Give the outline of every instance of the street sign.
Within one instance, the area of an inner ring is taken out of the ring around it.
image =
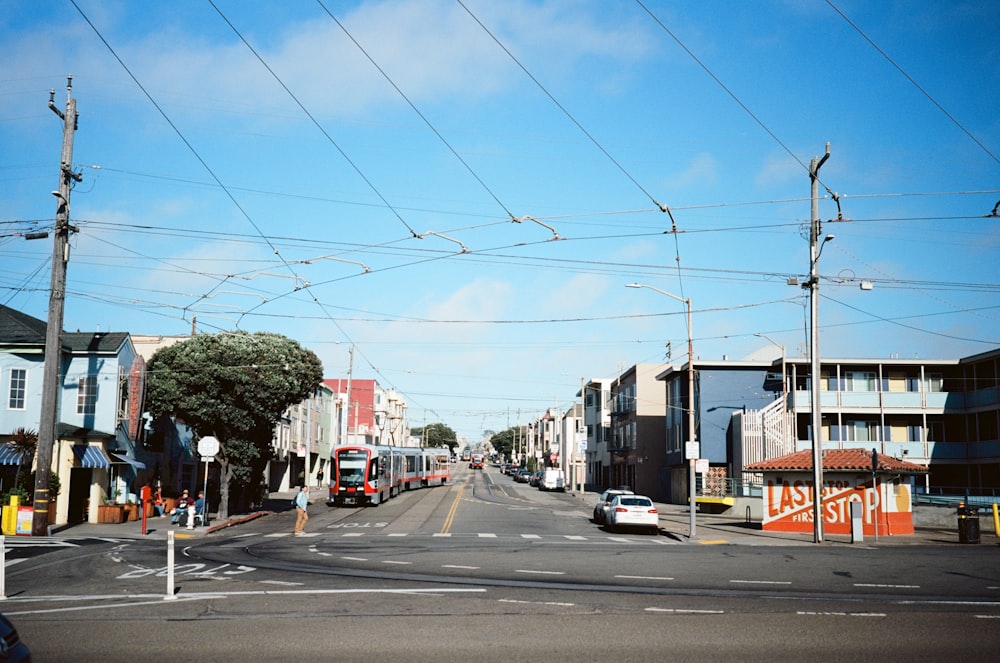
[[[220,446],[219,440],[213,436],[205,436],[199,440],[197,447],[198,452],[207,463],[209,461],[219,452]]]
[[[695,467],[696,473],[703,474],[707,474],[709,470],[709,460],[704,458],[698,458],[695,463]]]
[[[695,460],[699,458],[700,454],[700,444],[696,441],[689,441],[685,443],[685,460]]]

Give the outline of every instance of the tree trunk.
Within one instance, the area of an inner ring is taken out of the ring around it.
[[[232,474],[230,463],[224,459],[220,459],[220,483],[219,487],[220,495],[220,500],[218,510],[218,518],[221,522],[227,520],[229,516],[229,487]]]

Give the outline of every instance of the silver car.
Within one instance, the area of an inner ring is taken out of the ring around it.
[[[593,519],[595,523],[602,524],[606,522],[607,509],[611,501],[615,496],[625,494],[634,494],[631,490],[622,488],[605,490],[598,499],[593,511]]]

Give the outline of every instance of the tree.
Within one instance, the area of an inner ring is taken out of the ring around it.
[[[433,423],[421,428],[411,429],[411,434],[418,435],[422,438],[422,447],[447,447],[453,451],[458,444],[457,435],[451,428],[442,423]]]
[[[7,444],[12,450],[20,455],[14,482],[15,486],[19,485],[20,475],[23,467],[31,467],[37,447],[38,435],[36,431],[21,427],[13,431]]]
[[[494,433],[490,438],[490,444],[496,452],[502,454],[505,458],[510,459],[514,456],[512,453],[515,443],[516,428],[512,427],[498,433]]]
[[[220,441],[220,451],[216,458],[221,467],[219,518],[228,517],[230,507],[242,509],[249,505],[262,481],[264,468],[271,458],[273,430],[286,409],[312,395],[322,381],[322,366],[317,356],[294,341],[278,334],[266,333],[227,332],[215,335],[200,335],[157,351],[148,363],[147,406],[154,419],[171,415],[187,424],[198,438],[212,435]]]

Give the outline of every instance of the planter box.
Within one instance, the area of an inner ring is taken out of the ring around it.
[[[125,522],[125,510],[124,505],[112,504],[98,505],[98,523],[108,523],[117,524]]]
[[[138,520],[139,516],[139,506],[133,503],[129,503],[124,506],[124,510],[128,521],[134,521]]]

